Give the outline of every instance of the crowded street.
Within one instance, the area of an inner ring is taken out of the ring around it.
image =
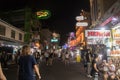
[[[41,78],[42,76],[41,80],[90,80],[90,78],[88,78],[84,70],[84,68],[82,64],[81,63],[77,63],[74,61],[72,61],[69,65],[65,65],[63,62],[58,59],[56,60],[55,60],[52,66],[47,66],[45,63],[45,62],[40,63],[40,67],[38,68],[40,68]],[[6,76],[8,80],[16,80],[17,74],[17,66],[15,65],[9,65],[8,69],[7,70],[3,69]]]
[[[120,0],[68,0],[70,1],[64,0],[0,0],[0,80],[120,80]]]

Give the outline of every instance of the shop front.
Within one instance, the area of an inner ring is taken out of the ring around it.
[[[110,53],[110,60],[111,58],[116,66],[117,67],[119,67],[120,65],[120,23],[116,24],[118,25],[113,26],[112,30],[111,28],[112,32],[112,47]]]
[[[111,46],[110,42],[111,44],[111,31],[109,30],[86,30],[85,32],[86,42],[88,47],[91,48],[92,48],[93,53],[95,53],[99,54],[102,58],[103,59],[107,59],[108,55],[107,52],[107,48],[108,50]]]
[[[109,30],[87,30],[85,31],[85,35],[87,42],[88,46],[90,44],[94,44],[92,45],[97,44],[103,44],[108,46],[106,42],[109,42],[109,40],[111,37],[111,31]]]
[[[113,56],[118,56],[119,55],[120,57],[120,23],[118,23],[118,24],[113,27],[115,28],[112,28],[112,51],[110,55]]]
[[[0,36],[0,52],[3,52],[4,51],[9,54],[16,54],[17,50],[21,48],[24,44],[23,42],[18,41],[6,38],[1,38]]]

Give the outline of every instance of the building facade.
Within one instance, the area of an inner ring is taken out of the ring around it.
[[[116,64],[120,64],[115,62],[119,62],[120,56],[120,5],[119,7],[120,3],[120,0],[90,0],[91,11],[92,21],[92,25],[91,25],[93,30],[102,30],[100,29],[104,28],[104,30],[109,30],[111,32],[111,36],[110,39],[109,39],[105,42],[109,44],[106,44],[106,53],[109,60],[109,58],[113,59],[114,62],[117,68],[118,66]],[[95,7],[96,6],[98,7]]]
[[[14,43],[21,44],[25,43],[24,42],[24,33],[25,35],[24,31],[23,31],[8,23],[0,19],[0,44],[9,45],[10,44],[14,45]]]
[[[107,19],[110,15],[109,16],[107,12],[111,7],[113,4],[116,4],[114,3],[120,0],[90,0],[90,8],[91,12],[92,26],[91,24],[92,27],[99,26],[99,24],[103,22],[105,19],[106,21],[106,17]],[[106,13],[107,15],[105,15]]]

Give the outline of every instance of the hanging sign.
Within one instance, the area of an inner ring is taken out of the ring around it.
[[[77,22],[76,25],[77,26],[79,27],[84,26],[88,26],[88,23],[86,22]]]
[[[76,20],[79,21],[84,20],[84,16],[76,16]]]

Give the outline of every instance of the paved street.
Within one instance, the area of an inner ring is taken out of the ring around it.
[[[55,60],[52,66],[46,66],[44,62],[43,61],[40,65],[40,71],[42,76],[42,80],[90,80],[90,79],[86,77],[85,72],[82,65],[79,63],[71,62],[69,65],[65,66],[63,62],[59,60]],[[16,80],[16,75],[17,77],[16,71],[17,73],[17,67],[16,65],[12,65],[11,67],[10,65],[8,70],[4,70],[4,72],[8,80]]]

